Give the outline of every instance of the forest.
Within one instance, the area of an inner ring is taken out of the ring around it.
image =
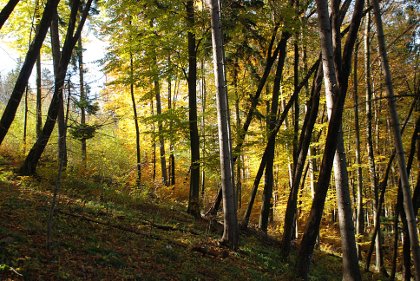
[[[17,54],[13,69],[0,68],[0,280],[415,280],[420,281],[419,213],[420,201],[420,6],[417,0],[65,0],[0,0],[0,48]]]

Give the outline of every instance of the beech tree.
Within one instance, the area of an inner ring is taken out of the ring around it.
[[[335,173],[336,181],[341,186],[336,191],[344,192],[338,198],[341,210],[340,219],[340,232],[345,236],[342,240],[343,246],[343,278],[347,280],[361,280],[356,251],[351,213],[349,206],[348,186],[343,186],[348,180],[345,173],[345,160],[342,156],[343,146],[341,128],[341,121],[346,93],[352,55],[363,10],[364,0],[356,2],[348,36],[344,48],[341,65],[340,36],[340,17],[338,13],[338,5],[337,1],[332,2],[332,24],[330,24],[327,1],[317,0],[317,7],[318,19],[321,42],[321,49],[323,61],[324,80],[327,102],[329,98],[332,106],[329,121],[324,153],[322,161],[315,195],[313,201],[309,218],[306,225],[299,251],[296,269],[296,274],[303,279],[307,279],[310,261],[318,232],[325,202],[325,198],[328,188],[333,161],[337,161],[335,165],[342,165],[341,174]]]
[[[407,224],[408,228],[412,254],[413,255],[415,271],[415,279],[420,281],[420,249],[418,239],[416,223],[416,219],[414,212],[409,182],[406,167],[405,157],[401,137],[399,122],[399,120],[396,109],[394,93],[392,81],[388,60],[385,40],[382,23],[381,13],[378,1],[376,0],[372,0],[375,21],[377,29],[377,36],[379,47],[379,53],[381,57],[381,63],[385,78],[385,83],[388,99],[387,98],[391,120],[391,125],[393,133],[395,149],[396,149],[399,170],[401,183],[401,187],[403,195],[403,205],[407,220]]]
[[[212,44],[213,52],[213,63],[215,78],[215,83],[217,90],[216,100],[217,104],[218,126],[221,176],[223,200],[224,222],[224,230],[221,242],[228,245],[231,249],[237,249],[239,240],[239,232],[237,218],[233,179],[233,166],[230,127],[230,121],[225,70],[224,53],[221,18],[221,9],[219,0],[212,0],[208,2],[211,13]]]
[[[187,24],[190,29],[187,34],[188,46],[188,75],[187,79],[188,85],[188,95],[189,117],[190,144],[191,150],[191,159],[190,190],[188,210],[193,216],[198,217],[200,216],[200,208],[199,201],[200,187],[199,183],[200,173],[200,166],[199,137],[197,119],[197,96],[196,91],[197,69],[197,52],[196,39],[194,31],[195,18],[194,13],[194,0],[188,0],[186,4],[187,16]]]
[[[50,25],[53,15],[56,11],[59,0],[49,0],[46,5],[36,34],[32,43],[31,44],[27,53],[16,83],[7,105],[0,121],[0,144],[2,143],[15,117],[17,109],[22,98],[26,86],[36,60],[37,60],[41,47]]]
[[[31,149],[19,171],[25,175],[30,175],[35,173],[37,164],[47,144],[53,129],[59,112],[60,102],[62,100],[64,80],[67,72],[67,68],[71,58],[72,51],[79,38],[88,15],[93,0],[88,0],[83,8],[79,23],[76,28],[77,17],[79,8],[82,8],[82,3],[78,0],[74,0],[71,9],[71,13],[66,36],[61,53],[60,61],[57,74],[55,78],[54,93],[48,112],[48,117],[45,122],[42,133]]]

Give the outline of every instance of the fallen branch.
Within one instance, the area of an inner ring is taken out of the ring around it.
[[[129,232],[141,235],[148,235],[150,234],[119,224],[113,224],[110,222],[105,222],[101,221],[78,214],[72,213],[71,213],[61,210],[57,211],[62,214],[74,217],[88,221],[96,223],[118,229],[120,230]],[[191,229],[180,229],[176,227],[173,226],[157,224],[148,220],[144,220],[146,221],[140,221],[141,224],[146,225],[150,225],[150,226],[161,230],[168,231],[173,231],[188,232],[194,235],[199,235],[199,233]]]
[[[145,232],[142,232],[138,230],[121,225],[115,224],[113,224],[109,222],[104,222],[91,218],[81,215],[73,213],[70,213],[62,210],[58,210],[58,213],[69,216],[81,219],[87,221],[95,223],[113,228],[115,228],[123,231],[130,232],[135,234],[142,235],[150,236],[150,234]]]

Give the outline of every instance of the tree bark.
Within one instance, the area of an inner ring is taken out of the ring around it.
[[[130,93],[132,102],[133,114],[133,118],[135,127],[136,137],[136,167],[137,175],[136,184],[139,189],[141,186],[141,155],[140,134],[140,130],[138,120],[137,109],[135,97],[134,84],[134,64],[133,55],[131,49],[130,50]],[[131,21],[130,24],[131,26]]]
[[[38,53],[38,58],[36,62],[36,135],[38,138],[40,134],[42,129],[42,96],[41,71],[41,53]]]
[[[59,109],[57,118],[58,128],[58,151],[59,161],[61,161],[64,169],[67,165],[67,144],[66,140],[67,134],[67,118],[65,118],[64,109],[64,99],[62,95],[59,101]],[[50,30],[51,44],[53,61],[54,77],[58,77],[58,73],[61,53],[60,52],[60,43],[58,25],[58,17],[57,13],[55,13],[52,20]],[[40,129],[38,136],[39,138],[42,133],[42,127],[39,123]]]
[[[201,121],[202,147],[201,145],[203,156],[204,157],[205,157],[206,149],[206,139],[205,118],[206,108],[207,96],[206,85],[204,59],[201,63],[201,73],[202,71],[201,80],[201,98],[202,102],[201,109],[201,115],[202,113]],[[203,167],[201,170],[201,197],[204,198],[205,188],[206,175],[205,170]]]
[[[81,115],[80,124],[84,129],[86,125],[86,107],[88,102],[87,97],[85,90],[84,79],[84,72],[83,49],[82,40],[81,35],[78,40],[77,53],[78,58],[79,82],[79,86],[80,98],[79,102],[80,106],[80,113]],[[86,169],[87,161],[87,148],[86,139],[83,137],[81,140],[81,150],[83,168],[84,166]]]
[[[211,12],[211,21],[214,71],[215,79],[215,83],[217,90],[216,100],[217,104],[219,143],[221,176],[223,200],[224,220],[224,230],[221,242],[233,249],[237,249],[239,240],[239,234],[235,201],[235,197],[233,185],[233,168],[230,126],[230,122],[225,70],[224,65],[225,65],[223,40],[221,18],[221,13],[220,4],[218,0],[209,1]]]
[[[360,130],[359,121],[358,88],[358,55],[359,43],[357,43],[355,49],[354,66],[353,75],[353,99],[354,103],[355,143],[356,148],[355,151],[355,161],[357,166],[356,170],[357,186],[357,197],[356,226],[356,233],[359,237],[364,234],[364,217],[363,194],[363,174],[361,164],[362,165],[360,151],[361,153],[360,144]],[[361,254],[360,247],[357,243],[357,251],[360,260],[361,258]]]
[[[332,166],[335,157],[337,145],[337,139],[340,139],[340,132],[343,109],[347,88],[348,79],[350,71],[351,58],[359,27],[363,9],[363,0],[356,2],[353,16],[350,27],[350,31],[345,46],[343,54],[343,62],[342,66],[334,60],[335,56],[333,46],[337,47],[337,40],[339,33],[337,21],[333,19],[333,32],[330,24],[327,1],[317,0],[318,19],[320,32],[324,74],[324,80],[327,96],[333,97],[333,107],[330,115],[330,119],[323,158],[320,171],[316,192],[310,212],[310,216],[306,225],[298,256],[296,270],[296,274],[300,277],[306,280],[308,275],[310,262],[319,228],[330,178]],[[354,238],[354,227],[351,221],[351,208],[342,209],[340,217],[345,223],[350,219],[351,224],[344,227],[340,226],[340,230],[344,230],[343,253],[343,278],[346,280],[361,280],[358,264]],[[344,202],[344,208],[349,200],[348,189],[342,188],[343,195],[338,195]],[[334,32],[336,33],[334,46],[332,38]],[[340,158],[340,162],[345,164],[345,158]],[[346,178],[342,178],[342,182],[345,182]],[[337,65],[341,69],[336,69]],[[348,215],[350,210],[350,218]]]
[[[279,52],[282,41],[279,42],[273,52],[273,49],[272,51],[276,35],[279,27],[278,25],[274,28],[271,40],[269,45],[267,54],[266,63],[263,75],[260,80],[256,91],[251,100],[251,106],[246,116],[245,121],[243,125],[239,135],[237,144],[233,150],[233,155],[238,155],[242,147],[245,140],[246,135],[251,122],[254,115],[254,112],[259,102],[260,96],[270,73],[272,67],[276,59]],[[221,195],[222,191],[220,187],[216,199],[207,214],[217,213],[220,206],[222,196]],[[287,40],[288,39],[283,38],[283,40]],[[234,163],[236,159],[234,156]]]
[[[158,117],[158,130],[159,146],[160,156],[161,170],[162,182],[164,185],[168,185],[168,180],[166,163],[165,142],[163,134],[163,123],[161,119],[162,109],[161,103],[160,88],[159,78],[157,73],[157,69],[156,68],[155,71],[153,79],[154,88],[156,103],[156,114]],[[157,68],[157,60],[156,55],[154,58],[154,62]]]
[[[311,97],[306,115],[302,132],[300,138],[299,152],[293,177],[293,181],[289,196],[285,214],[284,229],[282,241],[282,253],[283,257],[288,257],[291,249],[291,243],[293,238],[294,229],[293,225],[296,218],[297,206],[298,189],[301,179],[312,136],[313,130],[316,120],[318,114],[320,93],[323,75],[322,65],[319,65],[316,76],[313,82]]]
[[[189,30],[187,35],[188,39],[188,81],[189,129],[190,137],[191,159],[190,189],[188,207],[188,213],[192,214],[196,218],[200,217],[200,203],[199,199],[200,193],[200,155],[199,151],[200,147],[198,130],[197,119],[197,102],[196,91],[197,69],[197,58],[195,33],[193,32],[195,24],[194,5],[194,0],[188,0],[186,4],[187,14],[187,23]]]
[[[71,11],[69,24],[66,37],[61,54],[60,62],[57,76],[55,78],[55,84],[53,97],[48,112],[48,117],[45,122],[42,133],[33,146],[20,169],[20,173],[24,175],[31,175],[35,173],[38,162],[47,144],[53,130],[58,114],[60,102],[63,94],[63,87],[68,65],[71,58],[72,51],[81,33],[84,24],[88,15],[92,0],[88,0],[86,4],[79,24],[75,32],[75,29],[77,14],[80,4],[80,0],[74,0]]]
[[[312,75],[314,71],[318,68],[320,60],[317,61],[311,68],[305,77],[300,83],[298,88],[294,92],[285,107],[281,115],[276,122],[276,125],[274,129],[270,134],[268,140],[269,142],[271,138],[273,142],[274,141],[278,132],[286,117],[290,109],[293,105],[296,98],[297,98],[298,94],[308,80]],[[247,228],[249,221],[253,205],[257,191],[261,178],[263,174],[267,159],[268,149],[268,145],[267,145],[262,156],[256,177],[255,178],[248,205],[241,224],[241,228]]]
[[[413,256],[415,271],[414,275],[416,280],[420,280],[420,249],[419,247],[416,220],[414,213],[408,176],[407,172],[403,147],[401,137],[398,114],[397,114],[391,74],[388,61],[386,46],[383,29],[380,9],[378,0],[372,0],[376,26],[377,26],[377,36],[382,67],[385,77],[385,84],[388,97],[388,103],[391,119],[391,126],[393,131],[394,139],[398,162],[401,184],[403,195],[403,206],[406,215],[412,254]]]
[[[347,163],[344,144],[344,140],[341,123],[337,140],[337,147],[333,163],[339,222],[341,237],[341,245],[343,257],[343,280],[361,280],[361,276],[358,261],[358,257],[356,247],[354,224],[352,218],[352,209],[350,195],[349,181],[347,169]],[[336,68],[336,74],[339,80],[340,90],[342,95],[346,93],[349,79],[352,61],[351,57],[355,43],[357,39],[357,33],[362,17],[364,1],[356,1],[352,20],[353,30],[348,36],[343,56],[341,56],[341,34],[340,29],[342,21],[339,9],[340,0],[331,1],[332,17],[332,30],[334,53],[334,61]],[[331,92],[327,92],[327,115],[330,116],[329,108],[333,106],[333,97],[328,97]],[[342,11],[341,15],[345,14]]]
[[[370,44],[370,14],[368,11],[366,18],[364,36],[364,58],[366,93],[366,141],[368,158],[370,183],[370,187],[374,195],[375,208],[374,209],[374,220],[375,230],[377,225],[378,233],[375,244],[376,254],[376,271],[382,271],[386,272],[384,265],[382,246],[380,242],[381,235],[380,226],[380,216],[375,214],[376,210],[380,210],[379,205],[379,188],[374,155],[372,133],[372,87],[371,83],[372,79],[371,75]],[[367,1],[367,5],[369,5],[369,1]]]
[[[34,39],[30,46],[16,82],[16,83],[4,112],[0,121],[0,146],[3,141],[15,117],[17,109],[22,98],[26,86],[36,60],[40,51],[51,21],[53,15],[56,10],[59,0],[48,0],[37,31]]]
[[[8,2],[3,8],[0,13],[0,30],[4,24],[9,17],[10,15],[13,11],[16,5],[18,4],[19,0],[9,0]]]
[[[275,138],[271,138],[267,144],[267,160],[265,170],[265,181],[263,193],[263,197],[261,210],[259,222],[259,227],[263,232],[267,232],[268,222],[270,210],[272,208],[271,201],[273,189],[273,169],[275,149]],[[285,64],[287,40],[283,40],[283,38],[289,38],[290,36],[286,31],[282,35],[281,45],[279,55],[275,77],[271,104],[270,109],[270,113],[268,117],[268,132],[271,133],[275,129],[275,125],[277,117],[278,105],[283,69]],[[299,99],[295,98],[295,103]]]

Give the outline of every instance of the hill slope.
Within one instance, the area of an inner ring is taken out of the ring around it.
[[[207,221],[196,221],[186,213],[184,206],[166,202],[159,202],[141,192],[127,193],[99,182],[68,176],[64,181],[59,201],[59,205],[54,219],[52,245],[48,251],[46,244],[46,232],[51,192],[54,186],[54,179],[19,177],[10,172],[12,167],[2,164],[0,174],[0,280],[290,280],[294,262],[281,262],[278,243],[256,232],[242,233],[240,250],[236,253],[218,246],[217,240],[221,234],[210,231]],[[338,257],[317,252],[311,274],[311,280],[341,280],[341,262]]]

